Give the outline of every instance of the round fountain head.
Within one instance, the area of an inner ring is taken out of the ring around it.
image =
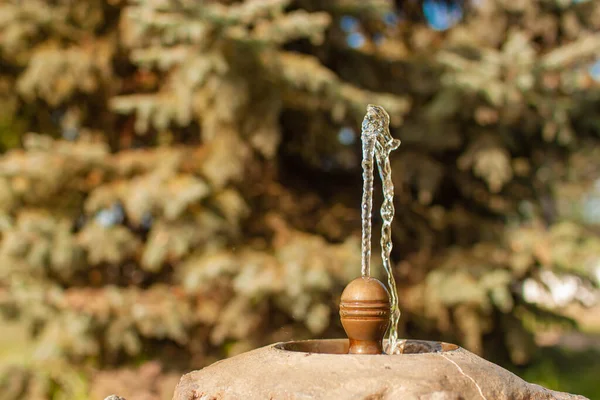
[[[340,308],[340,316],[343,327],[349,339],[349,354],[383,354],[383,338],[389,324],[390,310],[390,296],[384,284],[375,278],[367,277],[359,277],[348,284],[341,295]]]

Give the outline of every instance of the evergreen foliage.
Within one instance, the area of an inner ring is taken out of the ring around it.
[[[125,387],[133,375],[147,383],[143,398],[170,398],[157,376],[171,382],[183,372],[273,341],[343,335],[337,316],[338,298],[345,284],[360,273],[360,123],[368,103],[383,105],[391,117],[392,135],[403,142],[391,159],[396,193],[393,255],[405,336],[427,336],[454,341],[472,351],[491,357],[501,348],[514,364],[527,364],[535,347],[533,335],[544,327],[571,329],[600,298],[600,63],[600,1],[504,0],[403,2],[347,0],[247,0],[243,1],[147,0],[5,0],[0,3],[0,308],[7,320],[18,320],[28,344],[14,348],[21,355],[0,363],[0,391],[5,399],[74,399],[105,396]]]

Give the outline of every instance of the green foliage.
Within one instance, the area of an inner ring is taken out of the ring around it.
[[[600,372],[599,365],[597,361],[600,354],[596,351],[587,351],[561,350],[549,348],[541,350],[540,354],[532,364],[526,368],[514,368],[513,372],[517,373],[525,379],[551,389],[556,390],[580,394],[591,399],[598,398],[600,392],[598,388],[597,376]]]
[[[147,377],[149,398],[159,398],[164,391],[157,376],[170,376],[272,341],[342,335],[336,316],[340,291],[360,270],[360,150],[355,138],[367,103],[381,104],[391,116],[392,134],[404,143],[391,160],[397,195],[393,255],[406,334],[444,336],[482,354],[487,339],[498,338],[514,364],[528,363],[535,348],[534,334],[548,325],[565,329],[587,322],[566,312],[573,303],[588,308],[598,302],[600,170],[600,86],[587,72],[600,47],[600,2],[505,1],[488,0],[465,6],[463,21],[444,33],[428,28],[414,2],[405,2],[401,22],[389,24],[384,19],[397,10],[392,2],[284,0],[208,1],[176,0],[6,1],[0,7],[0,105],[0,309],[8,316],[21,322],[30,352],[0,373],[0,389],[10,398],[84,398],[87,391],[100,398],[116,391],[104,385],[125,382],[134,374]],[[355,15],[364,44],[352,48],[338,22],[345,16]],[[159,359],[166,372],[147,362]],[[141,364],[139,371],[119,366]]]

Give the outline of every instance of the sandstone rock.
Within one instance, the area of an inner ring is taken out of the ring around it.
[[[343,399],[382,400],[389,399],[422,400],[585,400],[585,397],[549,390],[537,385],[528,383],[510,372],[455,345],[439,342],[407,341],[403,355],[347,355],[348,341],[343,339],[280,343],[265,347],[218,362],[201,370],[192,372],[182,377],[176,389],[173,400],[283,399],[288,400],[321,399]]]

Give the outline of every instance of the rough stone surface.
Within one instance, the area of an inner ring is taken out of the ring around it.
[[[184,375],[177,386],[173,400],[283,399],[288,400],[319,399],[353,399],[376,400],[393,399],[416,400],[468,400],[472,399],[495,400],[585,400],[585,397],[548,390],[538,385],[528,383],[510,372],[457,346],[433,342],[408,341],[406,349],[410,354],[392,355],[356,355],[342,354],[349,347],[346,339],[282,343],[265,347],[218,362],[201,370]]]

